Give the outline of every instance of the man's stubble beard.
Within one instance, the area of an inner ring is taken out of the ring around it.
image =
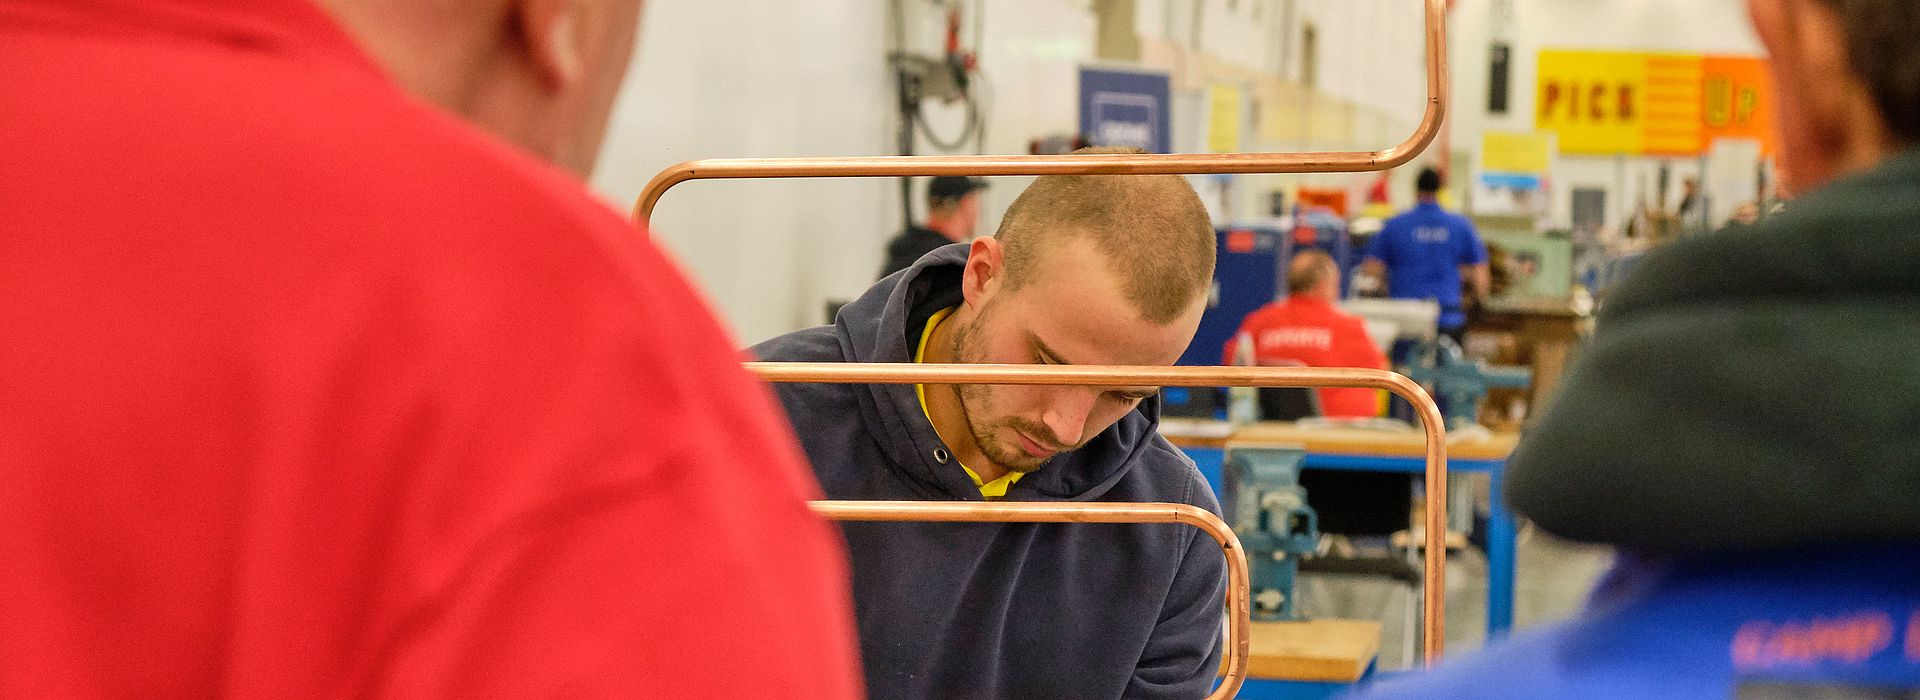
[[[993,436],[996,428],[1005,427],[1020,431],[1032,438],[1049,435],[1051,431],[1025,420],[1010,416],[983,426],[975,418],[976,412],[981,415],[992,415],[993,399],[990,388],[983,385],[959,384],[956,389],[964,419],[979,451],[995,464],[1014,472],[1029,473],[1042,467],[1051,459],[1036,459],[1017,445],[1008,445]],[[976,364],[985,362],[984,353],[978,346],[977,327],[985,323],[990,313],[990,306],[981,311],[970,324],[959,326],[955,328],[953,357],[956,362]],[[1059,452],[1063,453],[1082,446],[1075,445]]]

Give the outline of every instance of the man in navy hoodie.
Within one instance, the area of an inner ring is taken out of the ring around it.
[[[1207,535],[1181,525],[849,523],[844,526],[854,568],[854,595],[869,694],[876,698],[1199,698],[1211,688],[1219,663],[1225,583],[1223,557]],[[1038,178],[1009,209],[996,236],[941,248],[882,281],[840,312],[833,325],[777,337],[753,349],[767,361],[1171,365],[1188,346],[1208,298],[1215,242],[1206,211],[1187,182],[1172,176],[1053,176]],[[778,391],[828,496],[835,499],[1176,502],[1219,511],[1209,487],[1189,460],[1158,435],[1155,386],[1092,387],[785,384]]]

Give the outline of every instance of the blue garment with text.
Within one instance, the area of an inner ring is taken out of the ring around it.
[[[1447,211],[1435,202],[1422,202],[1412,209],[1389,220],[1380,232],[1369,241],[1366,258],[1380,260],[1387,268],[1388,297],[1399,299],[1433,299],[1441,305],[1440,329],[1452,329],[1464,326],[1466,319],[1462,307],[1460,266],[1481,264],[1487,261],[1486,249],[1471,223],[1464,217]]]
[[[1908,698],[1920,691],[1920,542],[1803,549],[1773,554],[1663,560],[1624,557],[1597,587],[1585,610],[1572,620],[1541,628],[1441,665],[1438,669],[1380,683],[1357,696],[1369,700],[1408,698],[1565,698],[1727,698],[1738,700],[1785,698]]]

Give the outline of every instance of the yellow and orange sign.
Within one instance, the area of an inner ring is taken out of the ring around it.
[[[1771,92],[1765,59],[1677,54],[1546,50],[1539,54],[1536,99],[1536,128],[1557,133],[1561,153],[1687,156],[1702,153],[1718,138],[1747,138],[1759,141],[1763,153],[1773,153],[1775,140],[1771,119]]]

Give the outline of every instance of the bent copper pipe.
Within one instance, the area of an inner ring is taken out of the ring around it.
[[[907,384],[989,384],[1111,386],[1359,387],[1387,390],[1409,401],[1420,419],[1426,441],[1423,617],[1423,663],[1436,663],[1444,647],[1444,601],[1447,476],[1445,423],[1436,404],[1421,386],[1403,375],[1381,370],[1346,368],[1266,367],[1138,367],[1071,365],[937,364],[897,363],[791,363],[747,362],[746,368],[768,382]],[[943,514],[966,510],[979,513],[977,520],[993,520],[1001,503],[952,502],[929,510]],[[1231,655],[1244,659],[1246,635],[1234,633],[1249,625],[1244,608],[1229,622],[1229,638]],[[1229,603],[1244,601],[1248,593],[1244,577],[1235,585],[1230,577]],[[1047,503],[1047,508],[1104,508],[1114,504]],[[1236,667],[1230,655],[1229,672]]]
[[[1438,134],[1445,114],[1448,79],[1446,44],[1446,0],[1424,0],[1427,76],[1427,105],[1420,125],[1403,143],[1383,150],[1362,152],[1182,154],[1141,154],[929,156],[893,156],[702,160],[680,163],[657,174],[646,186],[635,204],[634,219],[643,226],[648,222],[660,198],[671,188],[689,180],[760,178],[1150,174],[1224,174],[1356,172],[1386,170],[1403,165],[1422,153]]]
[[[817,501],[810,504],[814,511],[827,519],[845,521],[1006,522],[1155,523],[1179,523],[1197,527],[1218,542],[1227,560],[1227,605],[1229,623],[1226,628],[1227,668],[1222,681],[1208,699],[1221,700],[1233,697],[1244,681],[1250,644],[1249,599],[1250,579],[1246,554],[1237,537],[1224,521],[1203,509],[1188,504],[1168,503],[1107,503],[911,501]]]

